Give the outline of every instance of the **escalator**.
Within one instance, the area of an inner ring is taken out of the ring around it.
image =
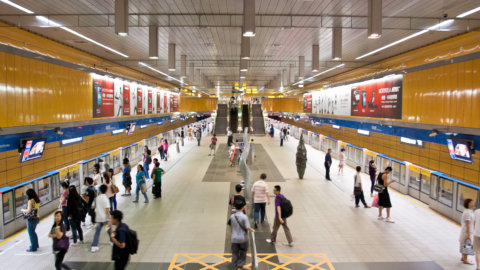
[[[216,121],[215,122],[215,131],[216,135],[226,135],[227,123],[227,105],[225,104],[218,104]]]
[[[252,119],[253,134],[258,135],[265,135],[265,126],[263,114],[261,106],[261,104],[252,104]]]
[[[242,130],[245,130],[245,128],[250,128],[250,118],[249,109],[249,105],[245,104],[243,105],[242,106]]]
[[[234,133],[238,132],[237,131],[238,125],[238,109],[236,105],[234,105],[230,107],[229,114],[230,118],[229,120],[229,124],[230,130]]]

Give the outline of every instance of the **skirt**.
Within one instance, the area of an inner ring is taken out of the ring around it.
[[[378,203],[380,207],[389,208],[393,207],[392,206],[390,199],[390,197],[387,189],[386,188],[383,192],[379,193],[379,201]]]

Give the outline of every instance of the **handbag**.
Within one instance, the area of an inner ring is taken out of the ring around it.
[[[385,186],[381,185],[377,183],[378,184],[375,184],[373,189],[375,189],[373,190],[379,193],[381,193],[385,190]]]
[[[463,244],[461,244],[461,250],[460,250],[462,254],[467,255],[475,255],[475,253],[473,249],[473,246],[471,242],[471,239],[467,238]]]
[[[370,206],[374,207],[377,207],[378,209],[379,205],[379,197],[378,193],[374,195],[374,200],[373,198],[372,205]]]
[[[147,188],[146,183],[142,183],[140,187],[141,187],[141,189],[142,193],[146,193],[147,192]]]
[[[30,213],[23,213],[24,220],[25,219],[30,220],[38,218],[37,217],[38,209],[36,208],[32,208]]]
[[[117,193],[119,192],[119,188],[114,184],[112,184],[111,187],[112,193],[116,194]]]
[[[69,249],[70,242],[69,241],[69,237],[64,234],[62,238],[60,239],[54,238],[53,245],[53,249],[54,251],[67,250]]]

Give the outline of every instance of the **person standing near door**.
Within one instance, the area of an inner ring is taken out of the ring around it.
[[[394,180],[388,181],[388,174],[392,172],[392,168],[391,167],[387,167],[383,172],[379,174],[377,180],[378,184],[383,186],[385,187],[383,191],[378,193],[379,197],[379,202],[378,200],[379,208],[379,213],[378,220],[382,220],[384,219],[382,215],[383,208],[386,208],[387,215],[386,222],[392,223],[396,222],[390,218],[390,210],[392,206],[390,199],[390,197],[388,191],[388,186],[394,182],[396,181]]]
[[[332,160],[331,156],[332,150],[329,148],[325,157],[324,165],[326,170],[326,177],[325,175],[326,180],[327,180],[331,181],[330,174],[330,168],[332,164]]]
[[[371,197],[373,197],[373,194],[376,177],[377,168],[375,164],[374,160],[370,160],[369,163],[369,174],[371,182],[371,190],[370,188],[371,193]]]
[[[38,237],[36,233],[36,228],[39,222],[39,216],[40,200],[37,194],[34,190],[30,188],[25,192],[28,198],[27,209],[20,209],[23,214],[28,216],[27,221],[27,229],[30,240],[31,245],[27,251],[28,252],[35,252],[39,248]]]

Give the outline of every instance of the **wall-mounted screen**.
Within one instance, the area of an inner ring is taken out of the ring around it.
[[[471,142],[465,141],[459,141],[452,139],[447,139],[447,144],[450,156],[453,159],[459,160],[470,163],[473,163],[472,152],[471,154],[470,146]]]
[[[131,123],[127,125],[126,130],[126,134],[128,135],[132,135],[134,133],[135,129],[135,123]]]
[[[44,138],[32,138],[30,139],[25,139],[21,140],[20,145],[21,155],[20,162],[24,162],[35,159],[41,158],[43,154],[46,143],[46,139]]]

